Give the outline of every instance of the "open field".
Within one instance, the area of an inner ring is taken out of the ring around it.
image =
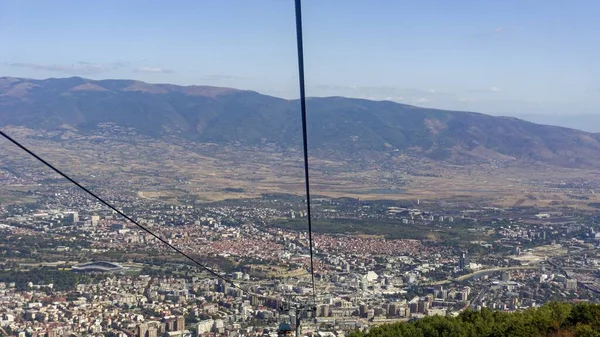
[[[559,256],[567,254],[568,250],[560,245],[548,245],[544,246],[539,246],[532,249],[526,251],[522,254],[518,256],[510,256],[514,259],[520,261],[524,264],[534,264],[552,257]]]
[[[68,143],[24,128],[11,128],[9,133],[78,180],[93,188],[128,190],[139,198],[162,200],[166,202],[206,202],[230,199],[257,197],[265,193],[281,193],[304,194],[301,152],[284,153],[255,149],[224,147],[208,144],[172,144],[162,140],[79,137],[73,136]],[[369,166],[310,157],[312,193],[332,197],[351,197],[366,200],[384,199],[391,200],[446,200],[450,202],[474,202],[505,207],[517,206],[562,207],[585,210],[594,210],[590,203],[600,203],[600,178],[594,170],[570,169],[545,166],[513,167],[495,167],[490,164],[463,166],[423,161],[412,158],[399,157],[394,166],[373,164]],[[0,151],[0,167],[21,178],[20,184],[0,179],[1,195],[0,202],[34,202],[33,198],[22,192],[38,188],[46,182],[60,183],[61,179],[14,146],[2,140]],[[583,186],[559,185],[570,181],[587,181]]]

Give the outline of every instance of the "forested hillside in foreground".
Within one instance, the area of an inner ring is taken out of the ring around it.
[[[434,316],[411,322],[386,325],[373,328],[367,333],[356,332],[351,334],[350,337],[476,337],[539,337],[543,336],[562,337],[574,336],[579,337],[600,337],[600,305],[596,304],[580,303],[575,305],[566,303],[550,303],[538,308],[520,312],[508,313],[486,309],[479,311],[465,311],[457,317],[448,317]]]

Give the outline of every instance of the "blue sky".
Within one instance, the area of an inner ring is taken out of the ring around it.
[[[585,114],[600,113],[600,22],[600,2],[595,0],[584,1],[544,0],[462,1],[304,0],[304,13],[307,93],[311,96],[338,95],[382,100],[387,99],[421,106],[467,110],[506,115],[541,114]],[[0,1],[0,76],[31,77],[35,78],[81,76],[91,78],[130,78],[153,82],[226,86],[249,89],[286,98],[298,97],[293,0],[100,1]]]

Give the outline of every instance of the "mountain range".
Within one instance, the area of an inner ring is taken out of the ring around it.
[[[300,148],[301,130],[299,102],[265,95],[252,91],[206,86],[180,86],[168,84],[153,84],[131,80],[92,80],[78,77],[37,80],[21,78],[0,77],[0,126],[12,125],[45,130],[59,129],[68,126],[84,134],[103,122],[135,128],[139,133],[154,137],[180,137],[199,143],[234,144],[254,146],[273,144],[281,148]],[[372,153],[391,157],[402,154],[463,164],[496,161],[527,164],[536,162],[567,167],[593,167],[600,164],[600,135],[567,128],[537,124],[514,118],[490,116],[478,113],[424,108],[387,101],[377,101],[340,97],[308,98],[307,107],[310,152],[323,156],[332,155],[353,158]]]

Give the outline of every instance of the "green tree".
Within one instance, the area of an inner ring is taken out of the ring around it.
[[[578,337],[600,337],[600,332],[593,328],[592,326],[585,324],[578,323],[575,328],[575,336]]]

